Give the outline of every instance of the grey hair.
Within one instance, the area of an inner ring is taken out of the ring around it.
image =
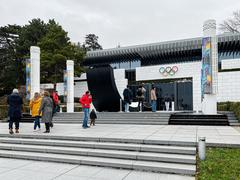
[[[14,88],[16,89],[13,89],[13,93],[19,93],[18,89]]]

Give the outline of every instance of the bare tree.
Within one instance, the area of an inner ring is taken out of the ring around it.
[[[236,33],[240,33],[240,10],[235,11],[233,12],[233,16],[232,17],[227,19],[222,22],[224,23],[221,23],[219,28],[220,30],[221,31],[225,33],[226,32]]]

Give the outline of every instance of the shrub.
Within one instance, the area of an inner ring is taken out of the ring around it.
[[[8,106],[4,105],[0,105],[0,118],[1,120],[7,118],[8,112]]]
[[[229,102],[224,102],[218,103],[217,107],[218,111],[231,111],[235,114],[237,119],[240,121],[240,102],[231,102],[227,101]]]

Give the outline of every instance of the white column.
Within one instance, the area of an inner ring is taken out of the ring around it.
[[[74,112],[74,61],[71,60],[67,60],[66,64],[67,66],[67,112]]]
[[[30,98],[31,100],[34,96],[34,93],[37,92],[41,93],[40,92],[40,48],[35,46],[31,46],[30,49],[31,68],[30,77],[31,84],[30,89]]]
[[[202,110],[204,114],[217,114],[217,82],[218,64],[218,50],[216,32],[216,21],[212,19],[205,21],[203,27],[203,31],[204,37],[211,37],[211,59],[210,57],[212,72],[212,93],[210,94],[204,94],[204,97],[202,105]]]

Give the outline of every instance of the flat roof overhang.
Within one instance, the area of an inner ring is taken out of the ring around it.
[[[141,62],[150,63],[150,61],[161,60],[162,63],[179,61],[179,59],[192,59],[192,57],[200,58],[201,60],[201,55],[202,37],[197,38],[187,39],[181,40],[171,41],[156,43],[140,45],[124,47],[108,49],[93,51],[88,51],[83,64],[85,65],[102,64],[118,62],[131,61],[141,60]],[[223,34],[217,36],[218,40],[218,51],[222,52],[235,51],[240,51],[240,33],[235,34]]]

